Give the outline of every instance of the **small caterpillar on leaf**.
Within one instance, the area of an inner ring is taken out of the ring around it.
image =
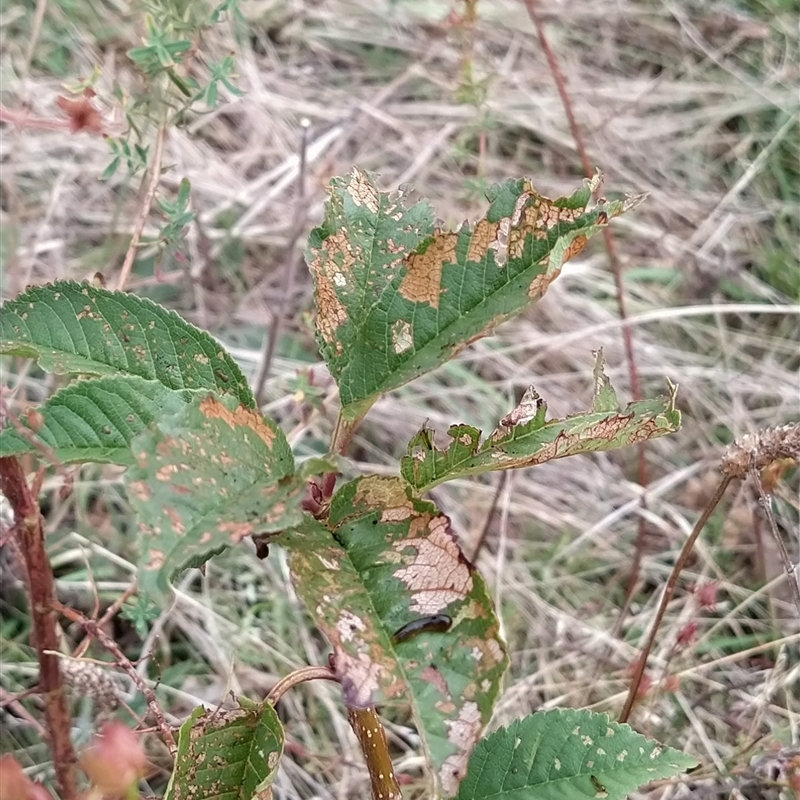
[[[393,634],[391,638],[392,643],[395,644],[402,642],[422,632],[443,632],[448,630],[452,624],[452,619],[446,615],[438,614],[424,617],[414,620],[404,625]]]

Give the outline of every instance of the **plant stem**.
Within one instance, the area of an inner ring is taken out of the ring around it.
[[[393,768],[384,729],[375,708],[371,707],[361,709],[348,706],[347,711],[349,722],[359,741],[367,766],[370,777],[373,800],[401,800],[402,796]]]
[[[760,504],[764,511],[774,541],[778,550],[780,560],[786,574],[791,594],[800,620],[800,587],[795,566],[791,562],[786,546],[778,530],[774,514],[772,508],[771,495],[766,492],[757,469],[754,465],[753,459],[751,459],[750,473],[758,492]]]
[[[74,766],[75,754],[70,736],[71,724],[58,657],[59,641],[57,633],[57,616],[52,606],[55,596],[53,573],[45,548],[42,520],[37,500],[31,493],[19,460],[14,456],[0,458],[0,487],[15,513],[14,529],[27,572],[32,629],[32,643],[36,650],[39,664],[39,685],[44,704],[45,716],[58,789],[61,800],[73,800],[77,794]]]
[[[150,178],[138,213],[130,243],[127,250],[116,288],[117,291],[123,291],[131,272],[137,249],[161,176],[161,166],[166,135],[166,123],[162,123],[158,129]]]
[[[115,659],[116,666],[124,670],[136,684],[147,701],[148,708],[153,716],[163,739],[171,753],[175,754],[176,748],[174,736],[154,693],[137,671],[134,665],[124,654],[114,640],[99,627],[97,623],[76,610],[68,607],[53,598],[52,605],[53,611],[61,614],[71,621],[82,626],[88,635],[96,639]]]
[[[580,128],[576,119],[565,81],[554,52],[551,48],[536,6],[536,0],[523,0],[529,15],[535,27],[540,44],[546,58],[559,95],[585,176],[590,179],[594,173]],[[609,257],[609,263],[614,280],[616,300],[619,314],[632,398],[635,402],[641,400],[641,387],[631,330],[628,321],[622,273],[622,268],[611,229],[607,225],[603,230],[604,243]],[[644,514],[639,513],[634,556],[626,586],[626,594],[621,612],[615,625],[615,635],[618,635],[628,611],[638,582],[646,535]],[[638,481],[644,490],[641,497],[640,505],[642,512],[647,509],[646,490],[649,482],[645,448],[643,441],[636,444]]]
[[[296,670],[278,681],[266,697],[267,701],[273,705],[277,703],[285,693],[299,684],[312,680],[327,680],[338,682],[338,679],[334,671],[329,666],[308,666]]]
[[[724,494],[733,477],[725,474],[714,495],[704,510],[682,548],[671,572],[651,629],[637,665],[619,721],[623,723],[627,721],[631,713],[646,666],[646,662],[653,647],[658,630],[674,593],[678,579],[690,556],[695,543],[699,535]]]

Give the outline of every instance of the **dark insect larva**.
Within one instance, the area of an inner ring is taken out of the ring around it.
[[[438,614],[419,618],[404,625],[394,633],[391,639],[392,643],[396,644],[406,640],[422,632],[443,632],[448,630],[452,624],[452,619],[446,615]]]

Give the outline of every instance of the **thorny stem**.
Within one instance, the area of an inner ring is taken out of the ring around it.
[[[98,619],[96,624],[101,627],[114,617],[122,607],[129,597],[130,597],[136,592],[137,586],[135,580],[108,608],[102,616]],[[76,659],[81,658],[88,648],[91,642],[92,637],[87,633],[85,637],[75,650],[72,657]]]
[[[550,46],[535,0],[524,0],[529,15],[535,27],[540,44],[548,62],[586,178],[591,178],[594,172],[572,105],[565,81],[554,52]],[[622,324],[621,329],[633,401],[641,400],[641,387],[631,330],[628,324],[621,265],[612,231],[608,226],[602,230],[614,282],[617,306]],[[625,600],[615,627],[618,633],[627,614],[638,581],[646,535],[644,514],[639,514],[634,556],[627,584]],[[643,490],[640,505],[642,511],[646,510],[646,489],[649,483],[644,442],[638,442],[637,447],[637,461],[638,481]]]
[[[63,800],[72,800],[78,795],[74,771],[75,755],[70,736],[70,720],[58,656],[52,651],[58,651],[57,618],[52,605],[55,600],[54,580],[51,566],[45,548],[42,520],[37,501],[29,489],[22,466],[16,457],[0,457],[0,487],[15,513],[14,531],[26,565],[32,623],[32,643],[36,650],[39,664],[39,688],[43,700],[50,745],[59,793]]]
[[[296,670],[278,681],[267,696],[266,700],[274,706],[288,691],[302,683],[313,680],[326,680],[338,682],[338,678],[333,670],[327,666],[308,666]]]
[[[661,623],[674,593],[680,574],[686,565],[699,535],[724,494],[734,476],[725,475],[721,481],[715,493],[701,515],[683,546],[673,567],[666,585],[658,610],[646,642],[639,659],[624,706],[619,718],[619,722],[623,723],[627,721],[633,708],[646,666],[647,660],[652,649]]]
[[[61,614],[71,621],[82,626],[87,633],[101,644],[115,659],[116,666],[124,670],[132,679],[141,691],[154,718],[163,739],[171,753],[175,754],[176,748],[173,734],[158,703],[154,692],[138,673],[131,661],[127,658],[113,639],[100,628],[96,622],[90,619],[80,612],[53,600],[52,607],[54,611]]]
[[[117,291],[123,291],[131,272],[139,243],[161,176],[161,168],[167,125],[163,122],[158,129],[150,178],[138,213],[131,240],[127,250],[116,288]]]

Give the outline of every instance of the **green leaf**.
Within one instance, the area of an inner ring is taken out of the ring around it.
[[[484,581],[463,555],[444,515],[428,502],[411,497],[402,479],[366,476],[341,486],[332,499],[327,531],[318,523],[281,537],[280,542],[290,550],[290,562],[294,584],[312,616],[332,643],[336,668],[348,706],[362,707],[387,702],[410,702],[421,740],[438,784],[449,797],[455,793],[471,750],[490,717],[507,661],[497,618]],[[391,637],[410,623],[421,628],[416,634],[395,642]],[[449,629],[424,624],[433,616],[451,618]]]
[[[516,721],[484,738],[474,750],[468,769],[457,796],[458,800],[585,800],[592,798],[623,800],[640,786],[654,780],[671,777],[697,765],[694,758],[642,736],[628,726],[611,721],[607,714],[565,709],[540,712]]]
[[[133,438],[155,420],[178,412],[191,396],[191,392],[170,390],[158,382],[129,375],[117,377],[78,381],[58,391],[36,410],[38,418],[37,431],[25,426],[30,432],[27,438],[12,426],[0,431],[0,457],[34,452],[46,460],[50,451],[59,463],[105,462],[129,466],[133,461],[130,445]],[[46,449],[36,448],[31,439],[40,441]]]
[[[255,407],[255,402],[246,379],[235,362],[211,336],[191,325],[175,314],[146,299],[71,281],[63,281],[41,286],[31,287],[15,299],[4,303],[0,320],[0,353],[19,355],[36,359],[43,369],[60,374],[80,373],[97,376],[134,375],[159,382],[169,389],[213,389],[223,394],[231,394],[246,406]]]
[[[163,800],[266,800],[272,796],[270,788],[284,747],[284,734],[282,725],[273,707],[266,702],[258,706],[243,704],[235,710],[206,710],[202,707],[196,708],[180,729],[174,768]]]
[[[680,425],[680,413],[674,405],[676,388],[671,385],[669,395],[629,404],[624,410],[619,410],[615,393],[603,370],[602,351],[597,351],[594,374],[595,392],[591,410],[561,419],[546,420],[547,405],[530,386],[518,406],[500,421],[500,425],[481,443],[481,431],[468,425],[452,425],[448,431],[451,442],[444,450],[435,446],[433,431],[424,427],[410,442],[407,454],[401,461],[401,475],[420,493],[445,481],[489,471],[523,468],[566,456],[597,451],[618,449],[627,445],[673,433]]]
[[[538,194],[527,179],[512,180],[495,186],[487,193],[491,204],[485,217],[452,233],[434,227],[433,209],[424,201],[405,209],[401,197],[379,192],[371,176],[355,168],[349,176],[332,180],[323,224],[311,232],[307,257],[315,283],[318,340],[322,354],[338,384],[345,417],[353,415],[376,397],[440,365],[541,296],[562,268],[610,218],[631,209],[639,200],[605,202],[590,210],[585,209],[599,181],[599,175],[570,196],[553,201]]]
[[[294,462],[288,443],[275,423],[254,411],[237,404],[233,397],[197,396],[178,413],[162,419],[134,439],[131,446],[136,463],[126,472],[125,481],[129,499],[139,518],[140,543],[139,594],[158,599],[168,590],[168,580],[179,570],[201,564],[211,556],[251,535],[273,533],[298,524],[304,519],[299,502],[304,483],[294,477]]]
[[[104,170],[100,177],[100,180],[105,181],[110,179],[114,175],[118,168],[120,164],[120,156],[115,156],[112,160]]]

